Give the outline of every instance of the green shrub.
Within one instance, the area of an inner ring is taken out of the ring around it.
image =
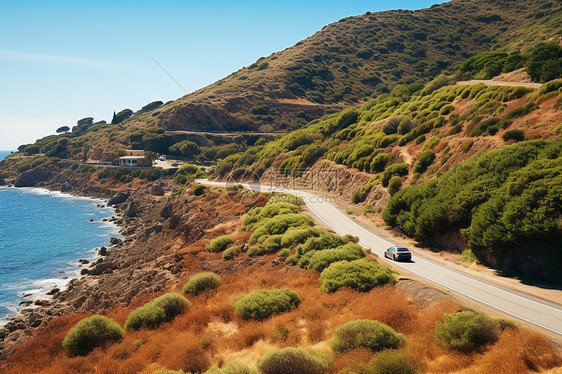
[[[62,345],[69,356],[82,356],[86,355],[94,349],[98,347],[102,347],[108,344],[122,340],[124,335],[124,331],[118,323],[111,319],[99,315],[95,315],[91,317],[83,319],[76,324],[67,334],[64,339]]]
[[[249,247],[247,251],[248,256],[255,256],[262,255],[266,254],[263,248],[259,245],[253,245]]]
[[[301,243],[305,242],[308,238],[314,236],[318,236],[320,229],[312,227],[308,227],[306,228],[291,228],[286,231],[282,236],[281,242],[281,246],[285,248],[289,248]]]
[[[521,141],[525,140],[525,134],[523,130],[517,129],[512,129],[514,130],[509,130],[505,132],[502,136],[503,140],[507,142],[508,141],[510,140]]]
[[[335,248],[316,251],[310,251],[303,255],[300,260],[302,268],[303,267],[321,272],[331,264],[340,261],[351,261],[363,258],[365,255],[360,245],[352,243],[353,244],[348,244]]]
[[[243,246],[239,245],[235,245],[228,248],[223,252],[223,259],[227,260],[231,260],[239,254],[243,252]]]
[[[435,327],[436,340],[438,344],[446,348],[467,352],[475,350],[486,344],[497,341],[500,333],[500,325],[498,321],[485,315],[476,313],[472,311],[462,311],[455,314],[445,314],[443,323],[437,321]]]
[[[381,351],[385,349],[395,349],[400,347],[404,342],[404,337],[389,326],[374,320],[356,320],[344,324],[336,328],[334,332],[335,337],[330,342],[332,349],[337,352],[343,353],[360,348],[365,348],[375,352]]]
[[[300,348],[288,347],[268,352],[259,359],[257,366],[262,374],[292,374],[296,373],[303,374],[322,374],[327,372],[330,361],[329,356],[311,352]]]
[[[183,289],[183,293],[187,294],[198,295],[203,292],[210,289],[214,289],[218,288],[221,282],[221,278],[217,275],[213,273],[209,272],[203,272],[194,275],[190,277],[188,282],[184,285]]]
[[[253,244],[259,241],[260,238],[266,235],[277,235],[285,233],[290,228],[302,228],[311,227],[314,225],[314,221],[310,217],[300,214],[290,213],[292,214],[282,214],[269,218],[265,218],[255,224],[254,228],[254,232],[250,238],[249,243]]]
[[[374,207],[371,205],[366,205],[363,210],[363,214],[370,214],[375,213]],[[392,178],[390,182],[391,184],[392,180]]]
[[[380,352],[375,358],[369,368],[376,374],[414,374],[418,373],[417,365],[413,358],[406,353],[399,350],[390,349]]]
[[[378,153],[373,159],[370,165],[370,169],[371,173],[378,173],[383,171],[390,160],[390,155],[387,153]]]
[[[402,185],[402,181],[401,177],[397,176],[393,176],[390,180],[388,186],[388,191],[391,196],[392,196],[397,192],[399,191]]]
[[[318,237],[309,237],[304,243],[297,246],[297,252],[300,256],[310,251],[322,250],[330,248],[334,248],[347,243],[351,241],[355,241],[353,237],[342,237],[334,233],[330,232],[326,230],[320,230]]]
[[[339,262],[333,263],[322,272],[320,278],[321,286],[320,290],[324,292],[334,292],[342,287],[349,287],[358,291],[366,292],[372,289],[373,287],[395,282],[394,274],[389,268],[366,259],[360,259],[348,262]]]
[[[268,254],[277,252],[281,247],[281,245],[282,235],[273,235],[268,237],[264,240],[262,244],[265,251]]]
[[[427,169],[433,162],[435,159],[435,154],[431,151],[424,151],[416,162],[413,169],[414,173],[424,173]]]
[[[137,330],[144,327],[147,328],[156,328],[162,324],[162,323],[171,321],[174,317],[182,313],[191,306],[191,303],[184,297],[177,293],[168,293],[157,298],[132,311],[127,318],[125,325],[125,329],[130,330]]]
[[[295,308],[300,304],[300,300],[298,294],[286,288],[281,289],[267,290],[259,290],[242,297],[234,304],[235,312],[237,315],[245,319],[257,319],[259,320],[267,318],[274,314],[278,314]]]
[[[387,187],[390,180],[392,176],[403,176],[408,174],[408,165],[405,163],[394,163],[396,164],[389,165],[385,170],[383,173],[382,180],[382,186]]]
[[[265,205],[267,206],[255,208],[249,211],[244,221],[243,226],[246,230],[253,230],[255,225],[259,222],[261,222],[266,218],[271,218],[276,216],[289,214],[293,213],[296,214],[300,211],[299,207],[293,204],[282,203],[278,202],[269,202]]]
[[[213,239],[210,241],[206,243],[205,248],[207,251],[212,252],[220,252],[226,249],[228,245],[229,245],[235,242],[234,241],[231,237],[227,235],[223,235]]]
[[[280,252],[279,250],[278,256],[282,258],[286,258],[290,256],[291,252],[291,249],[289,248],[283,248]]]

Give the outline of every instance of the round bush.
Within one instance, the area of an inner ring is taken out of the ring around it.
[[[334,292],[342,287],[348,287],[362,292],[366,292],[377,286],[395,282],[394,272],[388,268],[373,261],[364,258],[348,262],[345,261],[332,263],[331,265],[322,271],[320,278],[321,286],[320,290],[324,292]]]
[[[243,252],[243,247],[240,245],[236,245],[228,248],[223,252],[223,259],[227,260],[231,260],[239,254]]]
[[[443,324],[437,320],[435,330],[437,343],[446,348],[467,352],[475,350],[487,343],[491,343],[497,341],[500,333],[500,325],[498,321],[485,315],[476,313],[472,311],[462,311],[455,314],[445,314]]]
[[[270,351],[260,358],[257,365],[262,374],[292,374],[296,373],[303,374],[321,374],[327,372],[330,359],[327,356],[311,352],[298,348],[287,347],[281,349]]]
[[[220,252],[226,249],[228,245],[229,245],[235,242],[234,241],[231,237],[227,235],[223,235],[213,239],[207,243],[206,242],[205,248],[207,251],[212,252]]]
[[[300,299],[297,293],[286,288],[281,289],[269,290],[259,290],[241,298],[234,304],[235,312],[237,315],[245,319],[264,319],[269,317],[274,314],[278,314],[296,308],[300,303]]]
[[[326,268],[333,263],[341,261],[352,261],[366,257],[360,245],[352,243],[353,244],[348,244],[335,248],[316,251],[309,251],[302,256],[300,262],[301,266],[321,272]]]
[[[124,331],[118,323],[111,319],[99,315],[95,315],[91,317],[83,319],[77,323],[75,327],[70,330],[65,337],[62,344],[66,352],[71,356],[82,356],[86,355],[94,349],[98,347],[102,347],[109,343],[121,341],[124,335]]]
[[[389,349],[391,350],[385,350],[378,354],[370,367],[373,372],[379,374],[414,374],[418,372],[416,364],[412,357],[405,353],[398,350]]]
[[[371,320],[355,320],[342,325],[335,329],[335,336],[331,342],[332,349],[337,352],[342,353],[361,348],[367,348],[374,352],[380,351],[384,349],[394,349],[400,347],[404,341],[403,335],[396,333],[396,331],[390,327],[377,321]]]
[[[221,278],[217,275],[213,273],[209,272],[203,272],[195,275],[191,276],[188,282],[184,285],[183,289],[183,293],[187,294],[198,295],[204,291],[210,289],[215,289],[219,286],[221,282]]]
[[[191,303],[181,295],[177,293],[168,293],[157,298],[132,311],[127,318],[125,325],[125,329],[130,330],[137,330],[144,327],[153,329],[161,325],[162,323],[170,321],[176,316],[182,313],[191,306]]]

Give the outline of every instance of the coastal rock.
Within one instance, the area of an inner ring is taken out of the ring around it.
[[[110,240],[110,244],[113,245],[117,245],[122,243],[122,240],[114,237],[113,236]]]
[[[0,178],[0,186],[4,186],[6,184],[4,179]]]
[[[136,202],[131,202],[128,206],[126,210],[125,215],[128,217],[136,217],[138,213],[138,209],[136,204],[134,203]]]
[[[108,256],[108,252],[106,247],[102,246],[100,249],[99,254],[102,256]]]
[[[150,193],[151,192],[152,195],[159,196],[163,196],[165,192],[161,185],[155,184],[151,187]]]
[[[108,203],[108,206],[112,206],[123,203],[124,202],[129,198],[130,194],[130,192],[128,191],[120,191],[111,198]]]
[[[21,173],[18,178],[13,183],[15,187],[34,187],[40,182],[48,180],[52,175],[51,170],[45,167],[38,167],[31,170]]]
[[[114,263],[110,262],[105,262],[98,264],[93,268],[90,271],[90,275],[100,275],[109,269],[113,270],[118,269],[118,265]]]
[[[162,227],[160,224],[156,224],[151,227],[145,230],[145,234],[146,236],[150,236],[153,233],[159,233],[162,231]]]
[[[167,203],[162,209],[160,213],[160,216],[165,219],[171,218],[172,214],[173,207],[171,203]]]

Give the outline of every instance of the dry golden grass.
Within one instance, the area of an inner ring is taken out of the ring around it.
[[[356,319],[374,319],[387,324],[406,337],[407,343],[404,350],[413,357],[424,372],[439,373],[521,373],[546,370],[562,365],[560,354],[544,337],[521,329],[507,329],[496,343],[480,354],[464,354],[442,348],[435,343],[434,329],[436,321],[442,321],[444,314],[457,312],[462,306],[451,301],[428,304],[421,308],[406,291],[389,286],[374,289],[366,294],[343,288],[330,295],[319,291],[318,273],[276,262],[276,255],[248,259],[244,253],[239,256],[245,261],[223,261],[220,253],[210,253],[203,250],[206,239],[178,249],[185,254],[183,280],[200,271],[204,261],[206,270],[221,274],[222,283],[215,291],[188,297],[193,306],[184,314],[157,329],[128,332],[122,342],[93,352],[86,357],[68,358],[63,351],[60,343],[70,328],[86,315],[63,316],[52,321],[25,344],[0,369],[2,373],[150,373],[161,368],[198,372],[204,372],[209,365],[220,366],[234,360],[240,360],[254,367],[259,357],[271,349],[285,347],[311,347],[331,354],[333,359],[329,373],[336,373],[345,368],[367,363],[374,357],[368,350],[358,350],[342,354],[331,353],[329,342],[337,326]],[[264,288],[270,289],[287,287],[298,293],[302,301],[296,310],[273,316],[263,321],[244,320],[234,314],[232,305],[242,295]],[[158,296],[154,294],[138,296],[127,308],[117,309],[106,315],[122,324],[133,309]],[[244,242],[248,239],[245,233],[235,232],[236,242]],[[180,290],[184,282],[171,285],[165,292]]]

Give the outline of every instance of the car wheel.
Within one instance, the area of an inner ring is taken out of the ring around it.
[[[396,256],[397,255],[393,254],[393,261],[396,261]]]

